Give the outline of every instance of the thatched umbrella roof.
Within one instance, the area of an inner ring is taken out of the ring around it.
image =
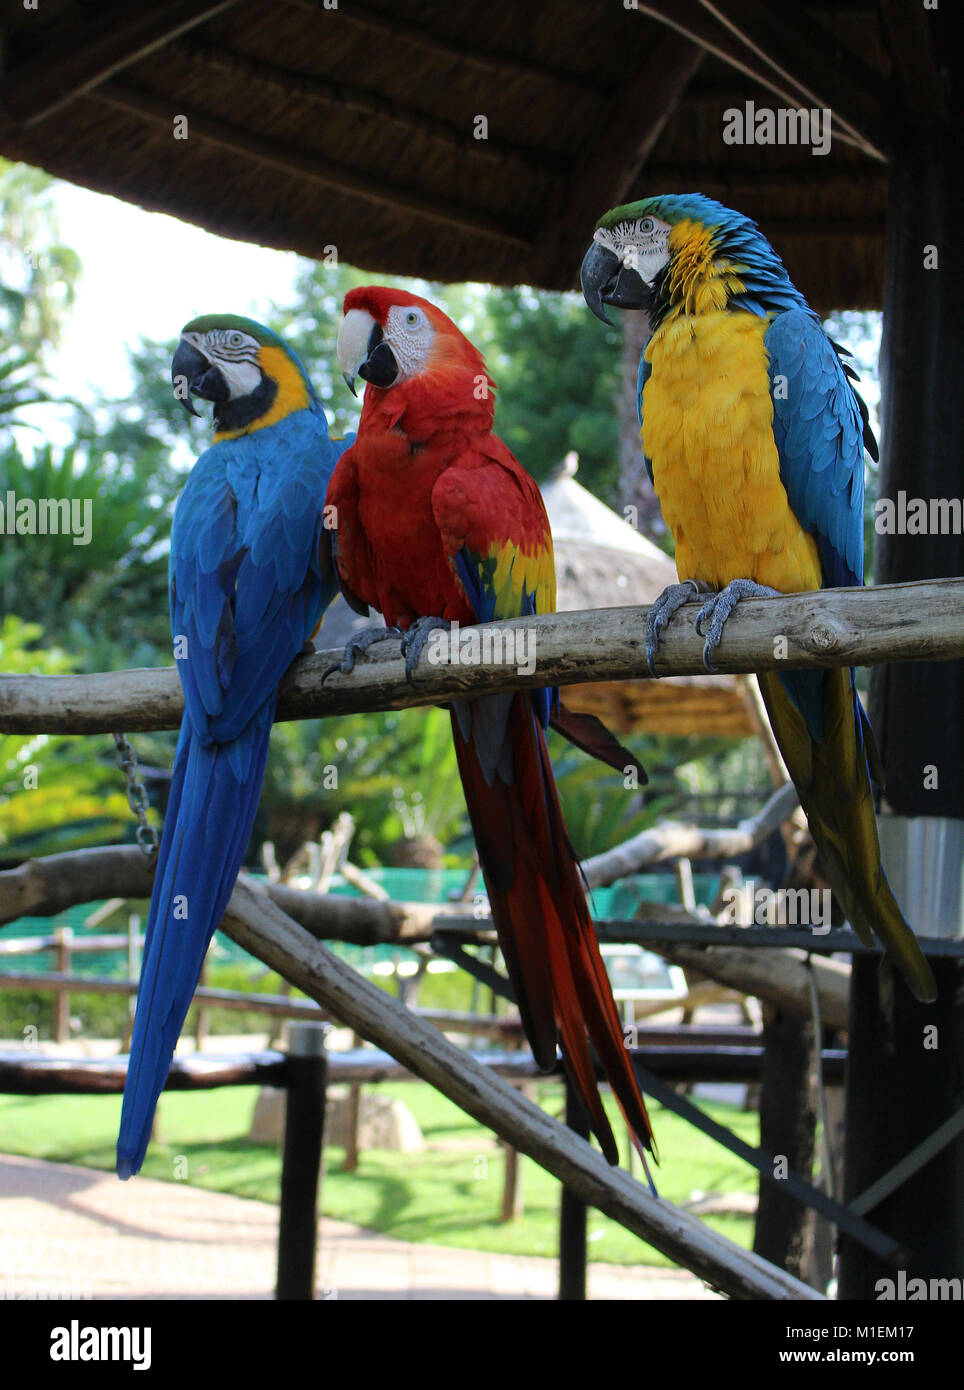
[[[330,254],[374,272],[572,289],[590,228],[601,211],[624,199],[657,192],[704,191],[753,215],[783,255],[795,280],[817,307],[872,307],[881,304],[887,176],[883,157],[903,102],[940,100],[931,16],[921,8],[889,0],[771,7],[754,0],[648,0],[587,4],[571,0],[483,0],[455,5],[443,0],[278,0],[181,0],[134,5],[45,0],[35,10],[12,5],[4,22],[0,122],[0,152],[84,185],[195,222],[220,234],[297,251],[316,259]],[[833,109],[831,151],[817,158],[809,145],[725,144],[724,111],[759,106]]]

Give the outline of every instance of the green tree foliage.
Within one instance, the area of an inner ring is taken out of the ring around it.
[[[120,456],[96,449],[42,447],[28,464],[14,443],[0,451],[0,502],[10,493],[19,502],[55,501],[68,506],[81,525],[89,518],[89,533],[6,535],[0,548],[0,606],[4,612],[38,623],[45,639],[75,653],[80,669],[91,670],[157,663],[169,650],[165,545],[171,522],[167,506],[174,488],[170,476],[158,477],[156,457],[148,450]]]
[[[486,353],[489,368],[499,387],[496,416],[497,431],[528,470],[541,482],[547,478],[571,449],[579,453],[579,482],[611,506],[618,502],[618,420],[613,405],[616,393],[619,355],[587,311],[580,295],[536,292],[527,288],[470,287],[479,301],[479,327],[472,337]]]
[[[52,398],[43,374],[43,352],[59,338],[65,312],[73,301],[80,265],[78,255],[60,242],[56,216],[50,197],[51,180],[40,171],[0,159],[0,433],[14,424],[26,424],[21,412],[27,407],[44,403]]]
[[[467,817],[455,758],[448,714],[438,709],[415,709],[407,711],[344,715],[326,719],[276,725],[274,729],[259,822],[264,838],[274,839],[280,860],[289,857],[306,839],[315,838],[343,811],[349,811],[357,825],[351,851],[352,859],[364,865],[386,864],[401,841],[433,839],[452,852],[459,863],[471,855]]]
[[[131,819],[120,773],[96,757],[96,739],[81,739],[60,735],[0,735],[0,862],[18,862],[21,858],[62,851],[122,838]],[[41,628],[8,614],[0,624],[0,672],[7,674],[61,674],[73,668],[73,659],[59,648],[38,649]]]
[[[652,826],[666,811],[673,798],[664,791],[655,793],[632,786],[616,771],[590,759],[555,734],[550,733],[549,746],[565,821],[575,852],[582,860],[601,853]],[[646,739],[628,740],[645,764],[650,746]]]
[[[52,196],[52,180],[40,170],[0,159],[0,323],[4,335],[30,354],[41,355],[45,348],[57,341],[67,311],[72,303],[81,266],[76,252],[61,241]]]

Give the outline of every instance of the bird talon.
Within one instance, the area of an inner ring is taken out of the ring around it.
[[[719,670],[711,663],[710,656],[720,645],[726,623],[740,600],[747,597],[779,596],[779,591],[747,579],[739,578],[729,582],[724,589],[710,597],[700,610],[695,624],[697,633],[706,637],[702,655],[703,665],[708,672],[716,674]]]
[[[401,651],[405,659],[405,672],[408,683],[414,685],[413,676],[425,645],[433,631],[441,630],[450,631],[451,624],[442,618],[430,616],[422,616],[415,620],[409,629],[401,635]]]
[[[698,580],[688,579],[678,584],[667,586],[657,598],[651,607],[647,618],[646,641],[646,656],[648,668],[651,676],[656,677],[655,660],[661,637],[672,618],[681,606],[702,592]]]
[[[367,653],[370,647],[379,642],[403,635],[400,629],[394,626],[371,626],[349,639],[345,646],[341,661],[331,665],[323,673],[321,679],[322,685],[335,671],[349,676],[353,671],[358,657]]]

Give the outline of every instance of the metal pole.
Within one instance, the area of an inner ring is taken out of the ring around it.
[[[328,1025],[295,1021],[289,1026],[288,1076],[279,1225],[277,1291],[277,1300],[312,1300],[314,1296],[319,1181],[323,1144],[327,1070],[325,1043]]]

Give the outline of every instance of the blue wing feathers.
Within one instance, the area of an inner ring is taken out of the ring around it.
[[[817,317],[809,309],[795,308],[776,315],[765,336],[774,409],[773,431],[780,459],[781,476],[792,510],[804,528],[816,537],[825,587],[844,587],[863,583],[864,420],[857,398],[833,344],[828,339]]]
[[[325,494],[335,463],[350,441],[330,441],[323,411],[317,405],[234,441],[216,443],[199,458],[178,501],[172,533],[170,565],[172,634],[187,641],[178,668],[186,701],[152,896],[117,1151],[118,1173],[126,1178],[139,1170],[149,1140],[152,1120],[209,943],[228,902],[247,846],[259,802],[279,681],[312,632],[337,589],[330,565],[323,575],[319,555]]]
[[[637,377],[637,417],[641,429],[643,422],[643,395],[646,383],[651,373],[651,365],[645,358],[645,348],[640,355]],[[652,462],[643,452],[644,463],[651,482],[654,482]]]
[[[773,431],[780,461],[780,473],[793,512],[803,527],[816,538],[824,587],[848,587],[863,583],[864,446],[870,434],[864,406],[852,385],[836,345],[827,337],[817,316],[808,309],[798,307],[776,315],[765,336],[774,410]],[[813,737],[823,739],[823,673],[817,670],[781,673],[781,682],[805,720]],[[850,671],[859,737],[866,723]]]

